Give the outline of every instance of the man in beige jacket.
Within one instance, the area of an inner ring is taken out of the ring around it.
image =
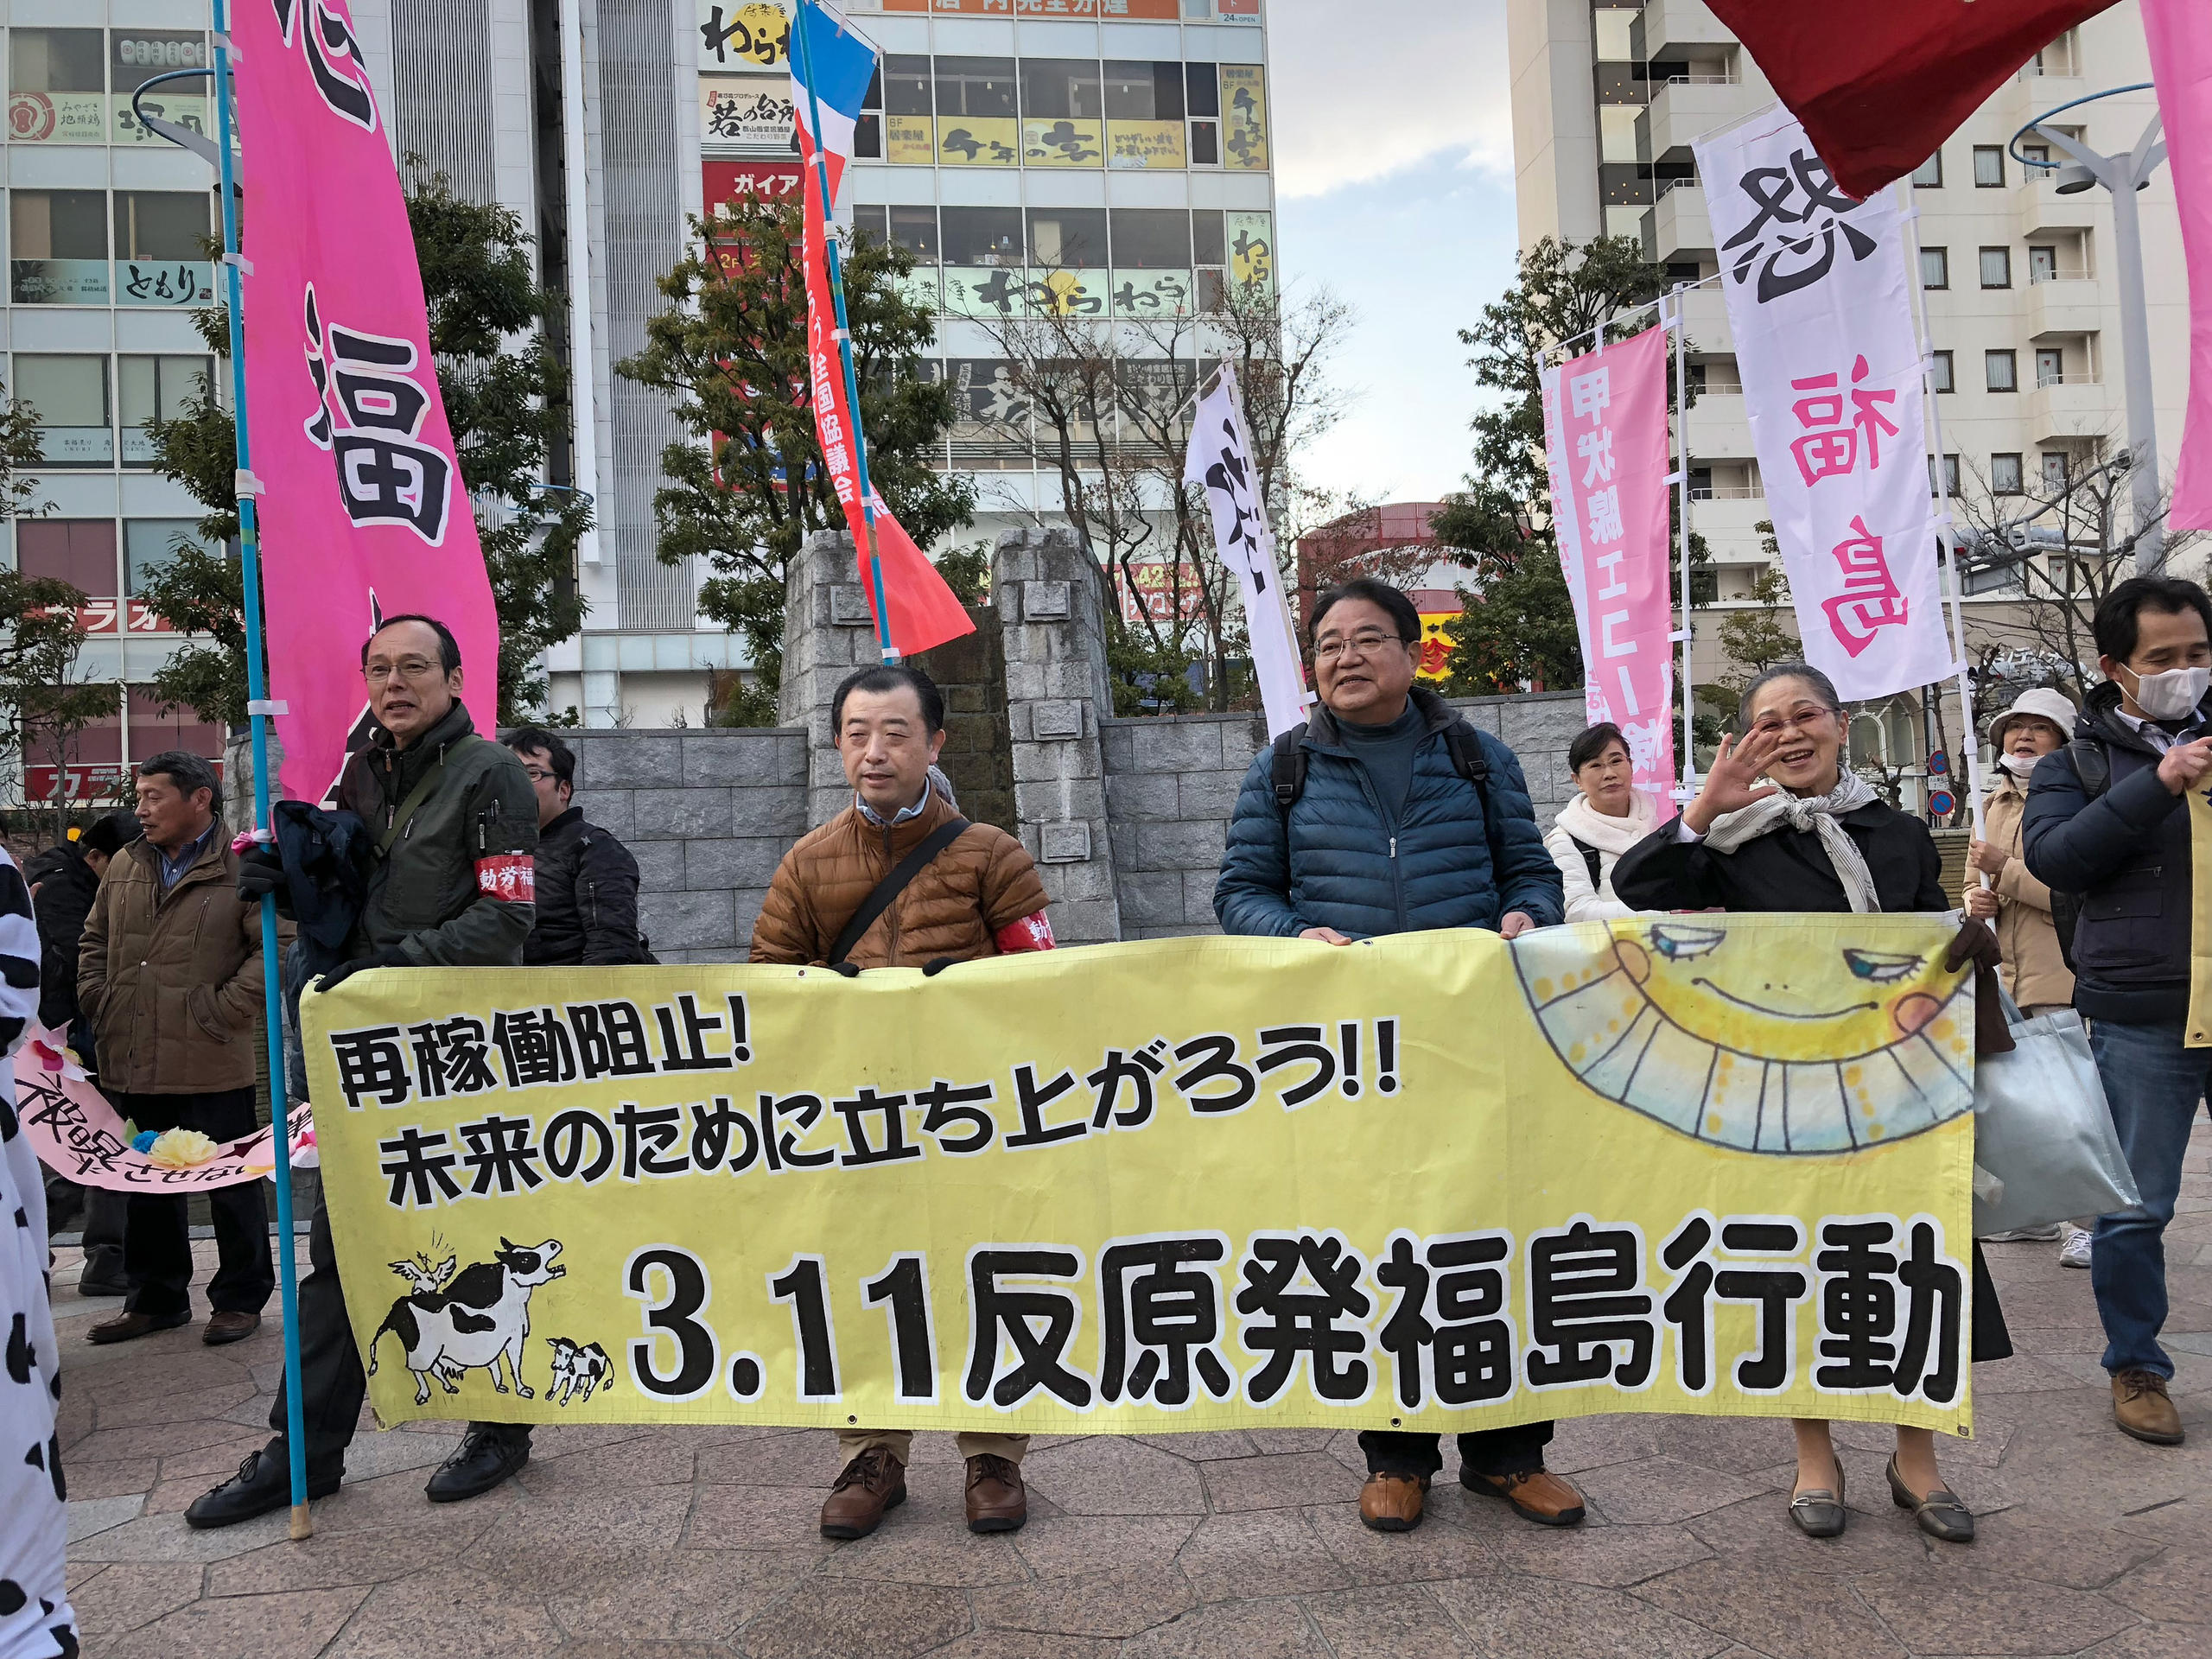
[[[235,893],[236,861],[219,820],[220,786],[207,760],[185,752],[164,752],[138,766],[136,810],[144,833],[111,859],[83,929],[77,970],[80,1007],[94,1029],[101,1085],[140,1130],[196,1129],[220,1145],[252,1135],[257,1126],[253,1029],[264,1007],[264,966],[259,914]],[[192,1264],[184,1196],[132,1193],[124,1235],[125,1310],[87,1331],[95,1344],[125,1341],[189,1322]],[[276,1283],[263,1183],[252,1181],[208,1191],[219,1260],[207,1292],[213,1311],[202,1340],[214,1345],[251,1335]]]
[[[2003,951],[2002,977],[2006,991],[2026,1014],[2033,1015],[2072,1007],[2075,978],[2066,965],[2053,920],[2050,888],[2030,873],[2022,857],[2022,827],[2030,777],[2038,760],[2063,745],[2073,728],[2077,712],[2066,696],[2054,689],[2035,689],[2024,693],[1991,724],[1991,744],[1998,758],[1997,779],[1984,804],[1985,840],[1975,840],[1970,848],[1966,912],[1990,922]],[[2002,1235],[1999,1241],[2026,1237],[2062,1239],[2062,1262],[2086,1269],[2089,1265],[2089,1235],[2085,1226]],[[1985,888],[1978,878],[1985,873],[1992,880]]]

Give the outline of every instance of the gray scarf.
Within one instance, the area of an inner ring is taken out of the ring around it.
[[[1730,852],[1746,842],[1784,826],[1816,832],[1854,913],[1878,912],[1882,909],[1866,859],[1837,818],[1878,799],[1870,785],[1846,769],[1834,789],[1822,797],[1802,798],[1777,785],[1771,795],[1746,808],[1718,817],[1706,837],[1706,844],[1717,852]]]

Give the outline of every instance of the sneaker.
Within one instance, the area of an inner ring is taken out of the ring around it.
[[[2063,1223],[2054,1223],[2047,1225],[2010,1230],[1982,1236],[1981,1242],[1985,1243],[2025,1242],[2052,1242],[2060,1239]]]
[[[2063,1267],[2087,1270],[2091,1268],[2093,1234],[2089,1230],[2069,1226],[2065,1235],[2059,1255],[2059,1261]]]

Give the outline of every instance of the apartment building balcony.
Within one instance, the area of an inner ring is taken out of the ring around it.
[[[1644,60],[1708,59],[1735,48],[1738,40],[1700,0],[1651,0],[1642,10],[1635,23],[1632,43]]]
[[[1647,123],[1652,162],[1686,162],[1693,159],[1691,143],[1698,137],[1748,116],[1761,105],[1771,100],[1771,93],[1766,88],[1716,76],[1694,76],[1671,80],[1657,87],[1639,126]]]
[[[2069,276],[2063,272],[2054,279],[2031,282],[2028,289],[2028,322],[2031,339],[2038,344],[2062,338],[2088,336],[2101,333],[2104,318],[2103,294],[2099,282],[2088,275]]]
[[[2067,195],[2058,194],[2051,174],[2040,172],[2015,187],[2019,232],[2023,238],[2031,241],[2040,237],[2091,230],[2096,227],[2100,190],[2094,189]]]
[[[1714,256],[1714,247],[1705,194],[1695,181],[1668,181],[1659,187],[1662,192],[1651,212],[1654,229],[1654,254],[1658,264],[1711,260]]]
[[[2045,378],[2024,395],[2023,404],[2032,442],[2043,444],[2103,436],[2123,425],[2114,393],[2118,388],[2107,388],[2093,374],[2066,374]]]
[[[1708,391],[1700,395],[1686,416],[1688,445],[1694,465],[1713,461],[1748,461],[1756,457],[1750,434],[1745,398],[1739,388],[1725,391]]]
[[[1719,487],[1701,495],[1694,491],[1689,511],[1692,531],[1706,539],[1715,563],[1745,563],[1764,558],[1757,524],[1770,519],[1770,505],[1763,489],[1756,486]],[[1699,442],[1698,416],[1703,412],[1703,401],[1692,413],[1692,442]]]
[[[1714,283],[1688,289],[1683,296],[1684,321],[1691,351],[1698,356],[1734,355],[1735,347],[1720,283]]]

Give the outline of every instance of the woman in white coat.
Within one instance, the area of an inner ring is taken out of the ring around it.
[[[1576,738],[1568,751],[1569,766],[1579,793],[1563,807],[1544,840],[1563,879],[1567,922],[1600,920],[1635,914],[1634,909],[1616,898],[1611,883],[1612,868],[1621,855],[1658,827],[1656,810],[1650,799],[1632,789],[1633,769],[1626,741],[1617,726],[1608,722],[1589,728]]]

